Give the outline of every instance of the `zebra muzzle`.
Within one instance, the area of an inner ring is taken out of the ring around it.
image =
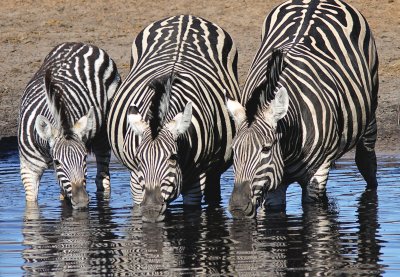
[[[254,218],[256,214],[256,208],[250,201],[246,204],[248,205],[240,206],[230,206],[230,208],[229,209],[233,217],[237,219],[250,218]]]
[[[73,183],[71,184],[72,190],[71,202],[72,206],[74,209],[78,209],[87,208],[89,201],[89,196],[88,196],[84,183],[85,182],[77,184],[78,183]]]
[[[143,221],[146,222],[159,222],[164,220],[165,219],[165,215],[166,207],[167,207],[165,203],[164,203],[160,205],[151,205],[141,206],[142,218]]]
[[[229,209],[233,217],[239,219],[247,217],[248,218],[254,218],[256,214],[257,204],[253,204],[250,187],[250,182],[244,182],[242,183],[235,184],[231,197],[229,205]]]

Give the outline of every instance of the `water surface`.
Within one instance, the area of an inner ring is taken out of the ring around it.
[[[47,276],[64,274],[80,276],[107,275],[120,275],[189,276],[193,275],[268,276],[338,275],[349,276],[400,276],[400,157],[379,156],[378,182],[378,192],[365,191],[365,184],[352,160],[341,159],[331,173],[328,185],[329,204],[301,205],[301,192],[297,183],[289,187],[286,213],[259,213],[256,220],[233,220],[226,208],[234,179],[231,169],[223,175],[221,187],[223,200],[220,208],[209,208],[204,205],[201,210],[183,210],[181,198],[170,204],[168,217],[161,223],[143,223],[137,208],[133,206],[129,190],[129,175],[122,165],[115,162],[111,165],[112,181],[112,194],[110,200],[96,194],[94,182],[95,168],[93,163],[89,164],[88,189],[91,199],[89,209],[85,211],[75,211],[59,199],[59,189],[52,171],[46,171],[41,182],[38,204],[26,206],[23,188],[19,175],[19,160],[15,151],[0,154],[0,276],[42,275]]]

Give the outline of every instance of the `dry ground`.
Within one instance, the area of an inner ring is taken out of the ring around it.
[[[178,0],[170,1],[162,0],[154,1],[146,0],[129,1],[71,0],[50,0],[36,1],[22,0],[12,1],[0,0],[0,76],[3,76],[0,85],[0,137],[15,136],[17,127],[18,106],[24,87],[39,67],[47,53],[57,44],[67,41],[80,41],[94,44],[106,50],[115,61],[123,78],[128,74],[131,44],[136,34],[144,27],[154,21],[168,16],[186,13],[201,16],[218,24],[231,34],[237,45],[239,52],[239,81],[242,86],[251,61],[259,46],[262,23],[267,13],[281,1],[236,0],[228,1],[194,1]],[[380,152],[400,153],[400,128],[399,124],[400,100],[400,0],[348,0],[348,2],[359,9],[367,19],[374,33],[380,57],[380,92],[378,114],[379,137],[377,147]]]

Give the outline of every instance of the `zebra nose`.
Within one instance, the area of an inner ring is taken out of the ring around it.
[[[244,182],[239,184],[235,184],[230,200],[229,205],[229,210],[234,218],[240,219],[245,217],[254,218],[256,214],[256,206],[253,205],[251,197],[250,186],[250,182]]]
[[[88,205],[89,201],[89,197],[86,190],[85,186],[85,182],[78,182],[76,183],[71,183],[72,191],[71,203],[73,208],[76,209],[86,208]]]
[[[163,220],[165,216],[166,204],[163,199],[161,195],[160,189],[157,187],[154,189],[148,189],[145,193],[143,201],[141,204],[142,219],[146,222],[156,222],[161,221]]]
[[[165,217],[166,205],[167,204],[161,204],[163,205],[151,206],[143,206],[141,207],[142,213],[142,220],[145,222],[158,222],[163,221]]]
[[[234,219],[254,218],[256,215],[256,208],[250,201],[244,206],[230,206],[230,208],[229,209]]]

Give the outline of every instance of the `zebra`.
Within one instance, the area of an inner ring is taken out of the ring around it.
[[[285,210],[287,185],[297,181],[302,187],[302,203],[326,200],[326,185],[330,167],[333,162],[354,147],[356,147],[355,161],[369,188],[377,188],[376,172],[377,168],[376,155],[374,150],[377,133],[376,115],[378,87],[378,58],[374,39],[367,22],[360,12],[344,2],[336,0],[322,1],[293,0],[285,2],[273,9],[265,19],[262,32],[262,43],[252,63],[242,92],[240,101],[227,97],[226,105],[237,126],[237,132],[233,142],[235,181],[229,204],[230,212],[236,217],[255,217],[257,208],[261,205],[269,209]]]
[[[202,18],[191,15],[179,15],[163,19],[146,26],[133,41],[130,72],[119,88],[112,102],[107,126],[111,147],[115,155],[130,171],[130,182],[131,192],[134,202],[140,206],[143,221],[163,221],[168,203],[182,194],[184,206],[195,206],[201,203],[203,195],[208,204],[218,203],[220,197],[219,176],[231,165],[232,159],[231,143],[235,131],[234,124],[225,106],[224,92],[232,98],[238,97],[239,89],[237,79],[237,52],[235,44],[229,34],[217,25]]]
[[[92,45],[81,43],[67,42],[56,46],[46,57],[42,65],[27,85],[21,98],[18,128],[18,139],[20,163],[20,172],[25,191],[26,201],[37,201],[40,179],[45,169],[54,167],[58,182],[61,189],[61,197],[69,199],[73,208],[83,208],[87,206],[89,199],[86,190],[86,157],[89,152],[93,152],[96,158],[97,166],[96,184],[97,190],[109,194],[110,188],[109,164],[111,152],[106,133],[106,116],[109,108],[109,104],[120,83],[120,76],[114,62],[104,50]]]

